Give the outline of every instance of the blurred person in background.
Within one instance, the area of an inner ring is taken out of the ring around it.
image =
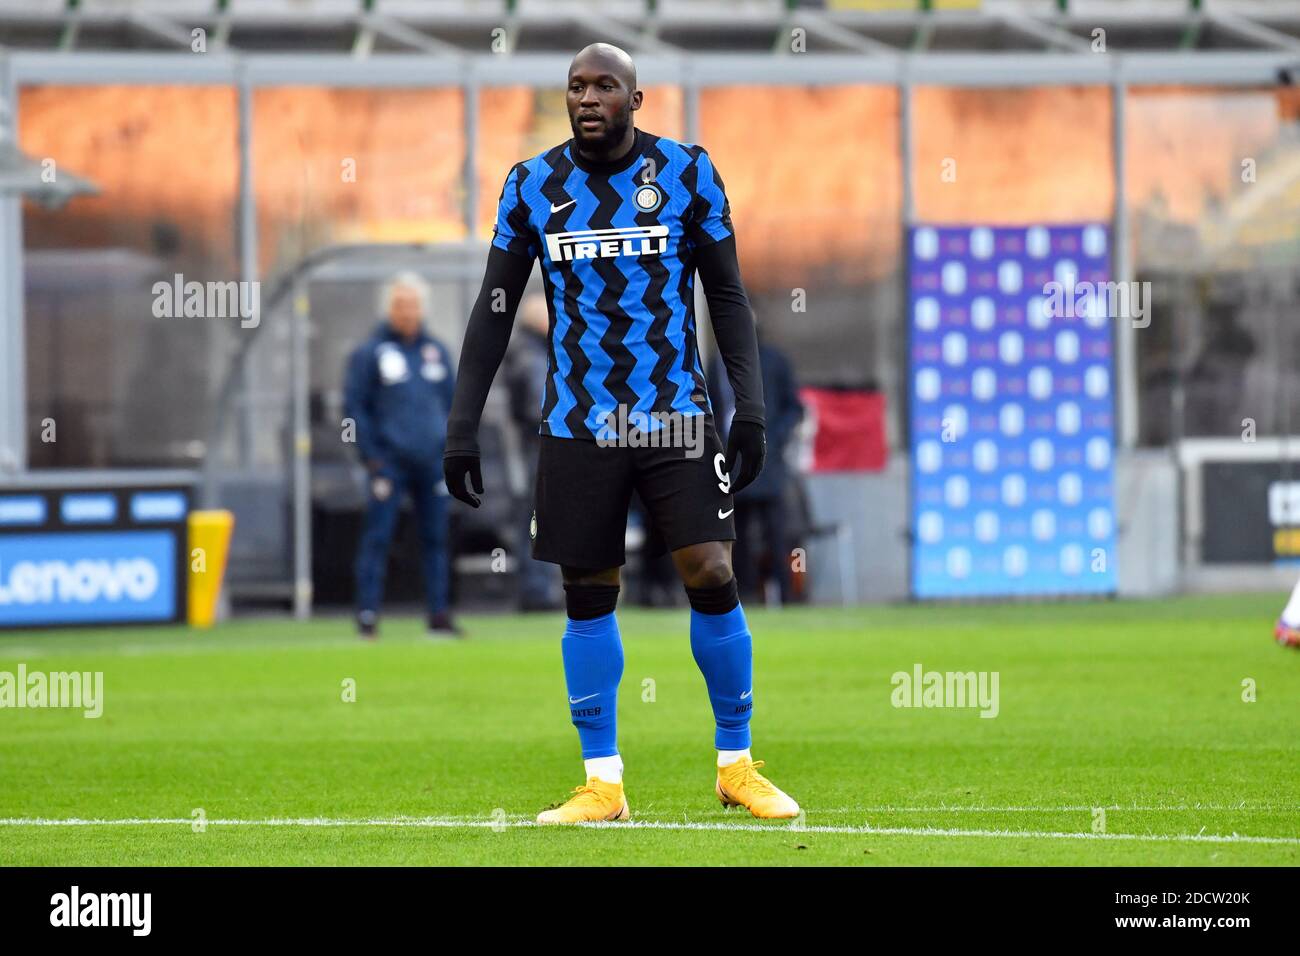
[[[545,297],[540,291],[525,296],[519,307],[519,334],[513,337],[506,373],[511,418],[517,427],[527,472],[527,488],[535,486],[540,440],[539,425],[548,372],[549,316]],[[519,608],[523,611],[554,610],[562,607],[559,568],[531,557],[531,516],[533,508],[531,496],[525,496],[521,501],[515,529],[518,536],[517,552],[519,557]]]
[[[781,604],[789,603],[792,593],[792,572],[789,558],[791,545],[786,509],[788,474],[784,451],[804,415],[792,364],[786,354],[767,340],[760,324],[756,321],[769,449],[764,469],[752,483],[737,494],[735,515],[737,534],[734,556],[735,573],[742,599],[764,599],[761,562],[764,551],[770,552],[770,569],[778,584]],[[708,378],[721,433],[726,436],[735,406],[734,394],[719,358],[715,355],[711,361]]]
[[[430,296],[429,286],[419,275],[403,271],[381,288],[379,310],[386,316],[368,339],[355,349],[347,364],[343,413],[355,423],[357,447],[368,474],[367,504],[355,567],[357,628],[363,639],[376,637],[390,545],[405,494],[410,496],[418,522],[430,635],[457,636],[462,633],[449,614],[449,558],[447,498],[443,490],[441,461],[446,438],[446,424],[454,389],[453,367],[448,349],[422,327]]]

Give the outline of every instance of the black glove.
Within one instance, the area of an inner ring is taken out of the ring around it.
[[[734,495],[753,482],[761,472],[766,454],[765,427],[761,424],[743,420],[739,421],[733,420],[730,427],[727,443],[725,466],[727,473],[731,479],[730,493]],[[740,474],[736,473],[737,454],[740,458],[741,466]]]
[[[474,491],[481,495],[484,489],[481,475],[479,454],[475,452],[447,452],[443,459],[444,480],[449,493],[455,498],[475,508],[480,507],[480,499],[470,491],[466,484],[467,472]]]

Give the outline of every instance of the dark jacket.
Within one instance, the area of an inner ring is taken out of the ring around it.
[[[756,500],[781,497],[786,479],[785,448],[804,415],[804,407],[799,397],[792,365],[782,351],[760,339],[759,350],[765,410],[767,453],[763,470],[755,481],[739,493],[739,498]],[[716,355],[710,364],[709,387],[719,433],[724,443],[734,408],[734,397],[722,362]]]
[[[409,345],[384,320],[370,337],[354,350],[348,361],[344,398],[344,413],[356,423],[356,440],[363,463],[438,465],[446,441],[446,423],[454,389],[454,369],[447,348],[422,330]]]
[[[534,458],[540,442],[539,428],[549,369],[549,342],[548,337],[522,326],[512,341],[506,361],[505,380],[509,397],[511,417],[519,430],[525,453]]]

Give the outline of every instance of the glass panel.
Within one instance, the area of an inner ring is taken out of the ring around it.
[[[736,231],[743,276],[763,334],[789,353],[801,385],[866,387],[874,384],[894,392],[901,345],[900,257],[901,187],[898,94],[893,87],[837,86],[803,88],[738,87],[710,88],[700,93],[700,141],[709,151],[726,186]]]
[[[255,90],[253,101],[254,182],[259,216],[262,273],[271,275],[324,245],[354,242],[411,242],[458,241],[465,238],[463,173],[465,160],[463,96],[459,89],[378,90],[290,87]]]
[[[400,267],[422,272],[439,257],[415,254],[398,243],[460,244],[466,237],[464,175],[464,97],[459,89],[346,89],[311,87],[278,87],[255,90],[253,102],[254,185],[259,219],[259,254],[263,275],[277,279],[302,266],[308,254],[317,262],[310,288],[310,384],[314,459],[350,461],[356,456],[341,444],[342,384],[346,356],[380,321],[376,295],[382,282]],[[248,400],[261,421],[265,414],[281,415],[288,404],[289,296],[284,307],[266,318],[271,327],[251,358]],[[463,321],[458,297],[454,309],[439,300],[428,318],[431,326],[449,322],[459,334]],[[267,438],[278,448],[284,435],[262,427],[258,439]],[[369,243],[393,243],[392,249],[343,247]]]
[[[1018,225],[1109,221],[1113,215],[1114,193],[1111,93],[1106,87],[1058,87],[1023,89],[958,89],[919,87],[914,90],[914,185],[917,222],[932,224]]]
[[[238,172],[236,95],[229,87],[39,86],[19,91],[19,138],[23,151],[94,182],[101,194],[75,199],[58,211],[24,204],[28,456],[31,467],[192,466],[201,461],[213,387],[224,367],[224,344],[240,332],[239,318],[160,318],[153,283],[173,281],[226,282],[238,278],[234,230]]]
[[[1300,309],[1300,91],[1149,87],[1130,90],[1126,113],[1126,170],[1136,279],[1151,283],[1153,307],[1150,326],[1137,332],[1141,441],[1159,445],[1183,437],[1240,437],[1250,419],[1259,438],[1290,433],[1300,421],[1300,336],[1295,316]]]

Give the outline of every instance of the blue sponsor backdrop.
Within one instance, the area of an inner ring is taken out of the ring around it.
[[[109,531],[90,533],[41,533],[0,535],[0,626],[128,621],[162,621],[174,619],[178,614],[177,547],[176,533],[170,530],[149,531]]]
[[[1080,283],[1109,281],[1109,232],[1102,224],[1001,227],[913,227],[910,231],[910,380],[913,532],[912,589],[921,598],[1111,593],[1116,589],[1113,453],[1112,334],[1104,298],[1079,297]]]

